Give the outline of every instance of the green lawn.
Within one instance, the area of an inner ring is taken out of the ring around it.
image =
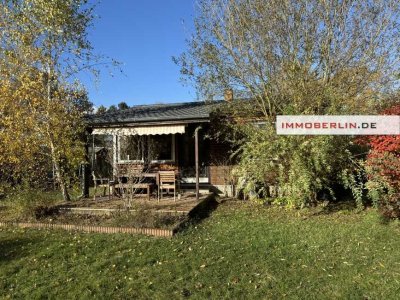
[[[360,213],[341,211],[328,214],[314,214],[320,210],[287,211],[276,208],[262,208],[236,202],[226,202],[218,207],[208,219],[171,239],[165,239],[124,235],[108,235],[14,229],[0,229],[0,297],[9,298],[119,298],[157,299],[162,298],[224,298],[228,299],[253,298],[327,299],[338,298],[367,299],[398,299],[400,292],[400,223],[381,224],[374,210]]]

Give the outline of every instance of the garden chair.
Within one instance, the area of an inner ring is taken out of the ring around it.
[[[106,190],[108,190],[108,195],[109,201],[113,195],[112,190],[111,192],[112,188],[111,180],[108,178],[103,178],[96,176],[95,172],[93,170],[92,174],[94,185],[94,192],[93,199],[96,200],[97,187],[102,188],[103,188],[103,197],[106,196]]]
[[[162,196],[162,191],[166,189],[168,194],[170,190],[173,190],[174,194],[174,202],[176,202],[176,184],[175,171],[159,171],[159,176],[158,183],[159,181],[158,188],[158,202]]]

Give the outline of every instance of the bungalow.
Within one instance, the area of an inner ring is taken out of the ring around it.
[[[222,105],[225,101],[201,102],[145,105],[135,106],[129,109],[90,115],[87,119],[88,131],[91,135],[89,142],[89,155],[92,161],[92,168],[99,164],[99,156],[105,156],[101,149],[108,149],[110,156],[110,175],[115,179],[119,172],[139,165],[144,166],[147,172],[154,172],[168,170],[174,170],[178,176],[181,190],[200,189],[229,195],[233,194],[233,183],[230,172],[231,168],[228,162],[229,145],[207,138],[213,120],[212,115],[216,108]],[[104,145],[100,145],[98,141],[102,141]]]

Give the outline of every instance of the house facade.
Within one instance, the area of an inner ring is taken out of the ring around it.
[[[208,136],[212,121],[216,122],[212,116],[213,112],[225,102],[221,101],[202,102],[145,105],[137,106],[124,110],[87,116],[88,131],[91,135],[88,142],[89,146],[89,155],[93,169],[103,174],[99,176],[111,176],[116,178],[120,172],[125,172],[130,168],[142,166],[145,171],[152,172],[166,170],[174,170],[178,175],[181,189],[186,190],[194,189],[197,181],[200,190],[211,191],[221,194],[230,195],[234,194],[234,184],[231,172],[232,167],[229,161],[229,146],[223,143],[218,142]],[[104,162],[103,158],[108,156],[108,162]]]

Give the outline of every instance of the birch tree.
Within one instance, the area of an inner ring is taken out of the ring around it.
[[[94,67],[99,64],[102,57],[95,55],[87,36],[87,31],[93,20],[93,7],[87,5],[87,0],[1,0],[0,7],[0,87],[9,91],[2,95],[1,115],[12,122],[6,122],[4,118],[0,123],[3,148],[12,148],[13,135],[22,137],[19,141],[23,146],[45,152],[51,160],[55,174],[65,200],[70,200],[66,179],[68,164],[76,165],[76,161],[82,159],[83,149],[78,137],[82,128],[80,119],[83,112],[78,102],[86,92],[76,79],[80,72],[89,71],[96,75],[99,71]],[[12,162],[12,152],[3,150],[2,162]],[[21,122],[21,126],[14,125]]]

